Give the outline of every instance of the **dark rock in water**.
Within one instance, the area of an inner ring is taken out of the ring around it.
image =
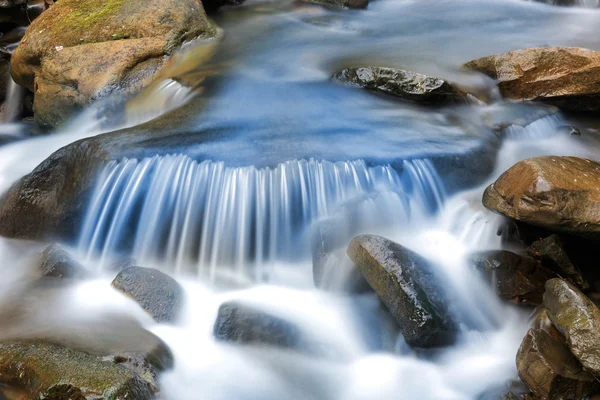
[[[581,131],[577,128],[573,126],[565,125],[559,127],[559,131],[567,135],[574,136],[581,136]]]
[[[67,251],[59,245],[53,244],[44,250],[41,256],[41,262],[40,267],[43,277],[65,278],[82,278],[88,275],[87,271],[83,266],[73,259]]]
[[[590,373],[586,372],[565,345],[542,330],[531,329],[525,337],[517,354],[517,367],[520,377],[533,393],[543,399],[581,400],[587,396],[594,393],[599,389],[600,385]]]
[[[216,339],[224,341],[247,345],[268,346],[284,348],[314,355],[323,353],[323,349],[320,344],[313,340],[297,326],[290,322],[249,305],[234,301],[221,304],[213,331]]]
[[[491,185],[484,192],[483,203],[486,208],[512,218],[553,231],[560,231],[590,238],[600,238],[600,169],[600,164],[593,161],[574,157],[545,156],[523,160],[516,164],[505,172]]]
[[[333,76],[333,79],[345,83],[361,87],[417,102],[429,104],[440,104],[460,101],[464,101],[464,96],[461,91],[444,80],[409,71],[397,69],[378,67],[359,67],[345,69]]]
[[[21,388],[27,393],[28,398],[43,399],[132,399],[141,400],[153,398],[153,393],[146,382],[131,370],[111,362],[105,361],[98,357],[56,345],[37,342],[19,342],[10,344],[0,344],[0,383],[10,386]]]
[[[183,305],[183,298],[184,294],[183,290],[177,281],[165,274],[157,270],[148,268],[136,267],[129,267],[119,273],[112,283],[114,287],[135,300],[158,322],[173,322],[178,316]]]
[[[596,375],[600,374],[600,309],[573,285],[565,280],[556,278],[546,282],[546,291],[544,295],[544,304],[548,312],[548,316],[555,326],[565,337],[569,348],[586,370]]]
[[[0,103],[4,101],[6,97],[8,89],[8,85],[10,74],[10,61],[11,55],[6,48],[0,46]]]
[[[533,0],[540,3],[551,4],[549,5],[568,6],[575,6],[582,5],[581,0]]]
[[[564,244],[558,235],[554,234],[536,241],[528,248],[528,254],[542,262],[547,267],[553,270],[560,276],[568,280],[577,286],[585,290],[589,289],[590,285],[583,277],[581,271],[571,261],[564,248]]]
[[[566,109],[576,111],[596,112],[600,110],[600,87],[595,83],[599,81],[600,52],[581,48],[563,47],[540,47],[515,50],[507,53],[479,58],[464,65],[464,67],[482,72],[499,81],[498,85],[503,96],[515,100],[529,100],[540,101]]]
[[[206,12],[208,12],[208,13],[217,11],[220,7],[225,6],[236,6],[241,4],[246,0],[203,0],[202,3]]]
[[[398,244],[379,236],[363,235],[354,238],[348,248],[348,254],[367,281],[379,296],[399,325],[407,343],[412,346],[426,348],[447,345],[453,343],[456,337],[458,328],[448,309],[449,302],[444,292],[444,286],[437,278],[428,262],[420,256]]]
[[[140,377],[148,384],[149,388],[153,393],[159,393],[158,378],[161,369],[152,364],[145,356],[134,353],[120,353],[106,358],[114,363],[115,363],[128,369]]]
[[[5,8],[13,8],[25,6],[27,5],[28,0],[0,0],[0,9]]]
[[[544,267],[536,260],[507,251],[500,250],[498,251],[489,251],[478,253],[471,255],[470,259],[474,266],[484,273],[487,279],[493,279],[496,292],[502,297],[513,302],[531,305],[538,305],[542,303],[544,290],[546,281],[554,277],[554,273]]]
[[[320,5],[327,7],[336,8],[341,8],[345,7],[355,9],[366,9],[369,3],[369,0],[303,0],[307,2]]]

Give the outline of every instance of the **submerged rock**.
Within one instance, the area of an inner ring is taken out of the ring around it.
[[[184,294],[183,290],[177,281],[165,274],[157,270],[148,268],[136,267],[130,267],[121,271],[113,281],[112,286],[132,298],[158,322],[173,322],[178,316],[183,305],[183,298]]]
[[[293,323],[247,304],[243,304],[236,301],[222,303],[219,309],[213,332],[216,339],[239,344],[261,346],[269,346],[289,349],[310,354],[317,354],[322,353],[322,348],[297,326]]]
[[[586,370],[596,375],[600,374],[600,309],[573,285],[565,280],[556,278],[546,282],[546,291],[544,295],[544,304],[548,312],[548,316],[555,326],[565,337],[570,350],[581,363]]]
[[[572,157],[544,156],[521,161],[502,174],[496,181],[485,190],[483,197],[483,203],[486,208],[514,219],[555,231],[560,231],[593,238],[600,237],[600,168],[600,164],[589,160]]]
[[[44,250],[41,256],[41,262],[40,267],[43,277],[66,278],[81,278],[86,276],[87,272],[85,268],[71,257],[71,255],[63,248],[57,244],[53,244]]]
[[[545,238],[537,240],[529,247],[528,252],[531,256],[541,261],[546,266],[554,271],[559,275],[586,291],[590,286],[583,277],[581,271],[571,261],[564,248],[564,244],[558,235],[554,234]]]
[[[153,394],[148,384],[134,372],[124,367],[91,355],[56,345],[37,342],[20,342],[9,344],[0,344],[0,383],[10,386],[19,388],[26,392],[29,398],[42,399],[85,399],[89,400],[98,399],[132,399],[141,400],[153,398]]]
[[[328,7],[341,8],[345,7],[355,9],[362,9],[367,8],[368,4],[369,4],[369,0],[303,0],[307,2],[320,5]]]
[[[438,280],[428,262],[417,254],[396,243],[379,236],[363,235],[354,238],[348,248],[348,254],[364,277],[386,306],[399,325],[407,344],[416,347],[435,347],[453,343],[456,337],[458,328],[448,309],[449,300],[445,296],[443,283]]]
[[[500,250],[482,252],[471,255],[470,259],[474,266],[485,274],[486,278],[494,281],[494,286],[497,294],[506,299],[517,303],[521,303],[531,305],[537,305],[542,303],[545,286],[546,281],[554,277],[554,273],[544,267],[538,262],[533,259],[526,257],[507,251]]]
[[[580,400],[591,394],[596,393],[600,386],[593,376],[584,370],[581,365],[569,351],[565,345],[542,330],[532,329],[525,336],[517,355],[517,367],[520,377],[533,393],[543,399]]]
[[[421,103],[438,104],[448,103],[460,101],[464,101],[464,94],[459,90],[444,80],[405,70],[379,67],[358,67],[354,68],[347,68],[334,75],[333,79],[341,82],[417,102]]]
[[[198,37],[215,37],[216,29],[206,16],[199,0],[154,0],[142,3],[130,0],[60,0],[32,23],[15,51],[11,61],[12,75],[16,82],[26,87],[35,94],[35,120],[41,126],[49,128],[58,126],[70,116],[91,102],[104,97],[117,90],[125,95],[138,92],[152,80],[165,62],[166,58],[182,43]]]
[[[596,84],[600,79],[600,52],[580,48],[560,47],[540,47],[516,50],[506,53],[479,58],[464,65],[464,67],[482,72],[497,80],[500,91],[504,97],[516,100],[529,100],[542,101],[567,110],[600,112],[600,86]]]

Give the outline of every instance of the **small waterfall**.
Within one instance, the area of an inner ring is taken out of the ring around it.
[[[17,119],[21,111],[21,105],[23,101],[24,92],[24,88],[16,84],[9,74],[8,88],[5,101],[3,121],[1,122],[11,122]]]
[[[125,159],[108,163],[99,178],[81,234],[80,247],[90,257],[99,257],[104,266],[116,254],[129,254],[141,261],[158,261],[177,272],[214,277],[217,266],[231,265],[237,273],[256,280],[263,279],[261,270],[246,271],[249,264],[259,265],[278,260],[306,259],[309,255],[307,230],[313,222],[330,217],[341,218],[355,230],[400,223],[417,218],[425,218],[440,208],[445,197],[443,187],[430,160],[404,161],[401,175],[390,166],[369,166],[363,161],[330,162],[311,159],[287,161],[273,168],[228,167],[222,162],[203,161],[199,163],[182,154],[141,159]]]

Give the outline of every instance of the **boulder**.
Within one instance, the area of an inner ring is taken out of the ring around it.
[[[206,38],[215,36],[216,29],[205,15],[200,0],[153,0],[141,3],[133,0],[62,0],[51,7],[32,23],[14,53],[11,61],[12,75],[16,82],[35,93],[35,119],[39,125],[48,128],[56,127],[91,102],[107,96],[117,90],[125,95],[137,92],[152,81],[165,62],[168,55],[172,54],[182,42],[201,37]]]
[[[448,308],[449,301],[445,293],[443,284],[435,275],[429,263],[419,255],[396,243],[382,237],[371,235],[365,235],[354,237],[348,248],[348,254],[364,277],[386,306],[397,322],[407,343],[412,346],[426,348],[446,345],[454,342],[458,328]]]
[[[272,315],[253,306],[235,301],[231,301],[222,304],[219,309],[213,332],[217,340],[246,345],[267,346],[287,349],[315,355],[323,352],[319,343],[313,340],[295,324],[277,316]]]
[[[564,244],[558,235],[554,234],[536,241],[528,248],[528,254],[540,261],[547,267],[577,286],[585,290],[589,289],[590,285],[583,277],[579,268],[572,263],[564,248]]]
[[[569,110],[595,112],[600,111],[600,87],[597,83],[600,79],[600,52],[581,48],[559,47],[541,47],[516,50],[504,54],[492,55],[474,60],[464,65],[465,68],[482,72],[497,80],[499,89],[504,97],[515,100],[531,100],[544,102]]]
[[[514,219],[554,231],[559,231],[592,238],[600,237],[600,181],[600,164],[589,160],[573,157],[544,156],[523,160],[516,164],[505,172],[491,185],[484,192],[483,203],[486,208]]]
[[[356,67],[345,69],[333,76],[334,80],[350,85],[363,88],[409,100],[421,103],[430,104],[438,104],[451,103],[459,101],[464,101],[464,94],[445,80],[409,71],[398,69],[378,67]]]
[[[67,251],[58,244],[53,244],[44,250],[41,256],[40,265],[40,269],[43,277],[64,278],[82,278],[88,275],[87,271],[83,266],[73,259]]]
[[[129,369],[109,361],[105,361],[98,357],[56,345],[39,342],[19,342],[7,344],[0,344],[0,384],[21,389],[27,394],[27,398],[46,399],[106,399],[123,399],[127,398],[141,400],[153,398],[153,394],[147,382]]]
[[[580,400],[591,394],[595,393],[600,387],[600,385],[590,373],[586,372],[565,345],[542,330],[531,329],[525,337],[517,354],[517,367],[520,377],[523,381],[534,394],[543,399]]]
[[[366,9],[369,3],[369,0],[303,0],[307,2],[320,5],[331,8],[343,8],[345,7],[353,9]]]
[[[112,286],[138,302],[140,306],[150,314],[157,323],[172,322],[178,317],[183,305],[183,301],[184,291],[177,281],[165,274],[155,269],[139,267],[130,267],[121,271],[113,281]]]
[[[536,306],[542,303],[545,282],[555,276],[551,271],[545,268],[536,260],[507,251],[500,250],[476,253],[470,256],[470,260],[473,265],[482,272],[487,279],[494,281],[494,286],[498,295],[513,302]]]
[[[586,370],[596,375],[600,374],[600,309],[573,285],[562,279],[555,278],[546,282],[546,291],[544,295],[544,305],[548,311],[548,316],[558,330],[565,336],[567,344],[571,351],[580,362]]]

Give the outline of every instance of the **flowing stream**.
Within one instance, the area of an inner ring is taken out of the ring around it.
[[[514,104],[500,99],[490,79],[461,71],[459,65],[477,57],[530,46],[566,45],[600,49],[600,12],[588,1],[580,1],[591,8],[559,7],[522,0],[373,0],[367,10],[332,10],[290,1],[273,2],[248,0],[243,6],[224,9],[213,17],[226,33],[210,65],[219,71],[204,91],[190,89],[166,76],[139,96],[108,112],[104,103],[94,104],[57,132],[0,146],[0,193],[61,147],[82,139],[124,128],[145,129],[143,123],[159,121],[176,135],[172,141],[147,143],[139,157],[117,152],[102,166],[93,184],[76,240],[65,243],[94,276],[75,286],[56,302],[39,302],[40,311],[28,313],[9,327],[0,327],[0,339],[28,337],[40,333],[52,336],[77,336],[63,327],[84,324],[113,327],[109,315],[126,315],[161,337],[175,353],[175,367],[160,378],[161,398],[172,400],[260,400],[499,399],[517,378],[515,356],[530,321],[529,311],[502,302],[464,259],[472,251],[504,248],[504,219],[482,208],[482,190],[517,161],[537,155],[571,155],[598,159],[597,122],[563,115],[544,106]],[[378,234],[399,242],[431,260],[451,296],[451,309],[462,320],[457,344],[428,352],[410,350],[373,293],[351,295],[343,290],[351,263],[345,252],[349,239],[360,233]],[[494,100],[493,105],[471,104],[433,109],[335,84],[328,79],[340,68],[354,65],[394,66],[448,78]],[[328,350],[317,356],[292,351],[227,344],[214,339],[213,328],[220,304],[232,300],[241,301],[292,323]],[[184,313],[174,325],[156,324],[132,301],[111,288],[113,263],[128,257],[176,277],[185,289]],[[27,279],[44,244],[2,238],[0,245],[2,279],[0,292],[11,292]],[[341,244],[323,259],[324,285],[314,288],[312,242],[314,233],[326,225]],[[580,123],[588,128],[581,137],[567,135],[560,126]],[[13,304],[8,295],[0,294],[0,315]],[[0,125],[0,133],[21,126],[20,121]],[[189,58],[173,66],[175,73],[189,67]],[[12,91],[8,99],[9,106],[20,101]],[[127,337],[115,322],[115,337]]]

